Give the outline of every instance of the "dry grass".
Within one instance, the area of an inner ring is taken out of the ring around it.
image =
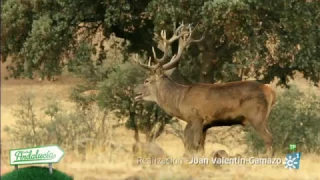
[[[196,179],[240,179],[292,179],[320,179],[319,173],[318,173],[320,157],[312,154],[304,155],[302,157],[300,170],[291,172],[282,165],[224,165],[220,168],[215,167],[212,165],[182,165],[178,164],[172,165],[145,165],[133,166],[133,156],[130,154],[120,150],[116,150],[106,149],[104,152],[100,151],[91,151],[84,155],[77,154],[76,152],[67,152],[64,158],[57,164],[53,167],[73,175],[76,180],[124,179],[129,176],[138,175],[144,179],[187,179],[192,176]],[[177,159],[181,158],[183,151],[183,146],[180,140],[169,134],[161,136],[157,143],[169,154]],[[119,128],[115,133],[115,141],[123,145],[126,149],[130,149],[133,142],[132,132],[128,131],[123,128]],[[1,157],[2,169],[1,174],[12,170],[14,168],[8,166],[9,158],[5,155]],[[226,147],[216,144],[212,144],[208,143],[206,147],[207,157],[211,151],[221,149]],[[231,149],[225,149],[228,151],[234,153]],[[284,157],[283,155],[278,157]]]
[[[185,164],[181,165],[155,165],[135,166],[133,163],[133,157],[131,153],[127,153],[119,149],[110,149],[106,148],[104,151],[100,150],[90,150],[85,154],[79,154],[76,152],[66,152],[65,156],[59,163],[54,165],[54,167],[74,176],[76,180],[91,180],[124,179],[130,176],[138,175],[143,179],[192,179],[223,179],[298,179],[311,179],[313,180],[320,179],[319,171],[320,165],[320,157],[312,154],[303,154],[300,169],[292,172],[284,168],[284,165],[224,165],[220,167],[216,167],[212,165],[189,165]],[[44,104],[39,99],[43,98],[49,93],[59,98],[65,107],[72,108],[72,103],[66,100],[72,86],[78,81],[71,78],[61,78],[56,82],[43,82],[24,80],[16,80],[2,81],[1,118],[1,129],[6,125],[12,125],[15,121],[11,113],[11,109],[18,104],[17,97],[28,91],[36,92],[38,98],[37,105],[41,106]],[[172,157],[181,158],[184,150],[183,145],[181,140],[171,134],[163,134],[156,142]],[[133,132],[125,129],[123,126],[114,130],[114,137],[113,141],[121,145],[126,149],[130,150],[134,142],[133,137]],[[1,132],[2,155],[1,156],[1,175],[14,169],[9,166],[8,153],[8,149],[18,146],[8,142],[7,136]],[[229,144],[224,145],[210,142],[209,137],[206,146],[206,155],[208,156],[214,150],[225,149],[229,154],[234,155],[239,152],[242,153],[243,148],[233,147]],[[285,155],[279,155],[283,160]]]

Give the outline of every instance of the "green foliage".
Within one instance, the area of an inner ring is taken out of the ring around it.
[[[14,58],[13,63],[8,67],[11,72],[13,77],[18,77],[21,75],[33,78],[33,72],[38,71],[44,75],[49,77],[61,73],[61,65],[62,55],[68,50],[70,43],[73,43],[75,30],[70,24],[72,23],[72,18],[69,14],[65,12],[69,8],[64,6],[64,4],[58,1],[40,1],[36,0],[28,1],[23,1],[7,0],[3,6],[3,26],[5,30],[3,31],[2,36],[4,42],[2,42],[3,56],[5,62],[7,55],[12,55]],[[45,10],[50,8],[56,10],[55,12]],[[23,15],[21,18],[18,16]]]
[[[103,1],[99,0],[91,1],[72,1],[68,0],[48,1],[31,0],[27,1],[19,0],[17,4],[16,0],[8,0],[3,2],[2,11],[2,24],[3,30],[1,36],[2,41],[1,45],[2,53],[2,60],[6,62],[8,56],[13,57],[13,63],[8,66],[12,77],[16,78],[21,77],[26,77],[33,78],[34,71],[39,71],[44,76],[52,76],[60,73],[65,64],[62,59],[70,57],[80,52],[76,51],[82,48],[78,41],[79,37],[89,41],[95,35],[99,28],[103,28],[104,35],[108,37],[113,33],[117,34],[136,43],[141,44],[138,46],[133,46],[136,50],[146,46],[144,44],[150,44],[151,40],[152,30],[144,28],[149,20],[139,16],[148,2],[135,1],[130,3],[124,1]],[[142,44],[140,40],[144,40]]]
[[[73,58],[69,60],[68,66],[68,70],[76,75],[80,76],[78,77],[89,78],[93,78],[95,74],[94,75],[95,68],[93,62],[91,58],[92,54],[96,54],[95,50],[96,50],[92,45],[86,42],[81,42],[75,53]]]
[[[133,100],[134,96],[133,91],[135,85],[143,81],[146,77],[146,71],[139,66],[128,62],[117,65],[114,69],[114,71],[110,73],[106,79],[98,84],[98,88],[100,92],[96,99],[100,107],[110,110],[115,112],[118,117],[129,117],[126,126],[131,129],[135,127],[138,122],[143,130],[147,134],[157,122],[162,121],[165,123],[169,123],[170,117],[155,104],[153,103],[144,103],[139,105]]]
[[[102,107],[112,110],[120,109],[121,110],[120,114],[124,115],[128,115],[129,112],[126,110],[130,110],[133,103],[133,89],[136,84],[142,82],[146,77],[145,71],[141,67],[136,65],[131,65],[133,64],[128,62],[122,64],[116,65],[113,72],[110,73],[106,79],[98,84],[98,88],[102,91],[101,92],[98,97],[98,104]]]
[[[92,1],[72,1],[68,0],[50,1],[31,0],[18,3],[14,0],[8,0],[3,3],[2,11],[3,15],[2,51],[3,61],[7,55],[14,56],[13,63],[9,68],[12,72],[13,77],[24,75],[31,78],[34,71],[39,71],[44,75],[50,76],[60,73],[64,65],[62,61],[66,54],[71,54],[70,70],[77,73],[84,71],[87,73],[92,71],[92,67],[76,71],[73,66],[85,65],[90,56],[84,55],[90,48],[78,42],[76,31],[86,40],[91,39],[100,27],[108,38],[112,33],[131,42],[130,46],[125,50],[129,52],[147,51],[150,56],[153,33],[165,29],[171,31],[173,22],[183,21],[187,23],[198,24],[198,29],[193,36],[197,36],[207,28],[207,35],[205,41],[201,43],[202,49],[190,48],[197,52],[192,56],[198,56],[205,52],[211,52],[213,58],[217,61],[214,70],[214,80],[230,81],[240,79],[245,76],[258,78],[268,82],[278,75],[281,84],[286,84],[289,76],[293,75],[294,69],[303,72],[305,76],[315,82],[320,80],[319,74],[320,68],[319,60],[320,22],[319,10],[320,6],[317,0],[309,2],[296,0],[276,1],[234,0],[230,1],[222,0],[198,0],[182,1],[172,0],[118,1],[112,0],[104,1],[98,0]],[[194,60],[195,57],[183,60],[182,65],[187,72],[194,71],[187,68],[195,69],[193,77],[199,75],[200,65],[206,62],[195,63],[199,67],[189,67],[189,62]],[[175,50],[177,44],[173,44]],[[73,57],[79,60],[75,62]]]
[[[54,169],[53,170],[51,175],[49,172],[49,171],[48,167],[42,167],[32,166],[30,167],[20,168],[20,169],[12,171],[1,176],[1,179],[4,180],[49,180],[73,180],[73,177],[66,174],[58,170]]]
[[[298,90],[295,86],[291,86],[291,88],[282,93],[278,98],[276,105],[271,112],[269,119],[269,125],[272,133],[274,137],[274,147],[276,151],[283,152],[289,152],[289,144],[296,144],[299,151],[308,152],[315,152],[320,153],[320,127],[319,123],[320,117],[320,99],[318,95],[313,92],[306,92],[304,93]],[[263,149],[264,145],[262,139],[257,135],[255,131],[251,128],[248,134],[247,140],[251,145],[255,151],[259,151]]]
[[[102,1],[105,6],[104,18],[105,27],[104,32],[107,37],[111,34],[114,33],[119,37],[129,40],[132,44],[128,49],[129,51],[133,51],[135,52],[143,50],[150,49],[149,45],[152,44],[153,28],[152,30],[153,25],[150,17],[146,13],[145,11],[148,5],[151,0],[136,0],[128,1],[120,0],[122,1],[114,0],[110,0],[106,1]]]
[[[198,24],[198,33],[207,29],[207,35],[204,43],[201,44],[205,50],[213,53],[213,58],[217,60],[214,76],[215,80],[230,81],[237,80],[243,76],[254,77],[269,82],[276,76],[280,77],[280,84],[286,84],[289,77],[293,75],[294,70],[298,70],[304,73],[306,77],[310,77],[315,82],[320,81],[319,72],[319,46],[317,45],[320,39],[319,28],[319,3],[315,1],[309,2],[295,0],[285,1],[262,1],[237,0],[227,1],[226,0],[188,1],[178,5],[178,1],[160,0],[150,2],[148,11],[153,17],[156,31],[163,29],[171,29],[171,20],[188,22],[189,23]]]
[[[83,96],[81,94],[86,91],[89,90],[90,90],[95,86],[91,84],[93,83],[84,83],[86,84],[81,84],[76,86],[71,93],[69,97],[69,99],[76,103],[79,107],[87,108],[89,106],[91,102],[93,102],[97,100],[97,97],[95,95]]]

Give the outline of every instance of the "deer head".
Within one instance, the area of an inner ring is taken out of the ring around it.
[[[191,24],[187,26],[182,23],[178,28],[174,27],[172,38],[168,39],[166,37],[166,31],[162,29],[160,36],[160,40],[158,44],[162,43],[161,49],[164,53],[162,57],[158,58],[154,49],[152,46],[153,58],[156,63],[155,65],[151,65],[151,57],[150,57],[147,65],[142,63],[139,59],[137,53],[134,57],[135,61],[142,67],[146,69],[150,72],[150,76],[146,79],[143,84],[138,85],[134,90],[136,95],[135,100],[138,101],[143,100],[156,102],[156,98],[159,92],[158,90],[158,86],[161,85],[161,81],[165,76],[164,72],[176,67],[178,63],[185,48],[187,48],[191,43],[203,41],[205,34],[205,32],[200,39],[196,40],[192,39],[192,33],[193,33],[192,29]],[[172,57],[169,62],[166,63],[168,56],[168,52],[172,43],[177,40],[179,40],[179,45],[177,54]]]

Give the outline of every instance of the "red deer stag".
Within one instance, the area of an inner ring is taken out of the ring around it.
[[[275,92],[267,85],[254,81],[241,81],[218,84],[196,84],[184,85],[177,83],[163,73],[174,67],[178,62],[182,54],[183,50],[193,42],[198,42],[202,40],[204,36],[198,40],[192,39],[192,30],[190,25],[186,26],[182,24],[174,33],[174,35],[168,41],[166,38],[166,32],[162,30],[161,35],[165,48],[164,54],[161,59],[157,58],[154,48],[152,48],[154,59],[157,65],[151,65],[150,57],[148,65],[141,63],[138,59],[138,55],[135,56],[135,61],[144,68],[150,70],[151,74],[143,83],[135,88],[135,100],[138,101],[142,100],[155,102],[168,114],[188,122],[184,132],[184,137],[185,155],[196,152],[203,153],[206,135],[206,131],[210,128],[216,126],[229,126],[238,124],[243,125],[250,123],[263,139],[266,147],[266,153],[270,156],[274,155],[272,147],[273,138],[268,127],[268,117],[273,106],[276,100]],[[168,48],[172,42],[179,39],[178,53],[173,56],[169,62],[165,62],[168,55]]]

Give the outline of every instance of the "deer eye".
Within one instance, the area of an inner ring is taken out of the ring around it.
[[[145,84],[150,82],[148,81],[150,80],[145,80],[144,84],[145,82]]]

